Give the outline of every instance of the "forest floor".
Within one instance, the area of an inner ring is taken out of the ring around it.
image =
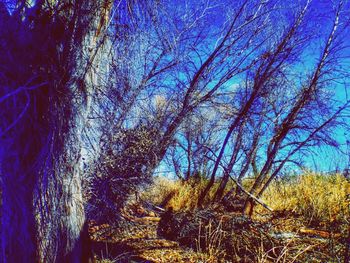
[[[341,233],[330,231],[328,227],[320,225],[316,227],[312,228],[300,218],[293,214],[277,213],[257,217],[253,220],[272,226],[269,236],[282,241],[279,246],[269,248],[265,248],[260,244],[256,244],[255,258],[235,256],[233,252],[228,259],[226,252],[213,248],[208,249],[204,252],[199,245],[194,249],[182,246],[177,242],[158,237],[157,232],[158,223],[160,219],[157,214],[151,212],[144,216],[133,215],[124,225],[117,227],[113,227],[107,224],[99,225],[91,223],[90,230],[92,244],[96,262],[105,263],[118,262],[122,263],[127,262],[133,263],[148,262],[150,263],[155,262],[159,263],[164,262],[206,262],[210,263],[219,262],[342,262],[342,258],[344,254],[344,240],[346,233]],[[250,234],[254,235],[254,231]]]
[[[157,225],[156,221],[155,222],[147,223],[135,225],[133,231],[129,231],[126,235],[121,235],[120,231],[115,231],[107,226],[103,226],[104,229],[99,229],[99,237],[96,236],[96,231],[93,240],[93,248],[97,262],[128,262],[132,263],[147,262],[151,263],[154,262],[205,262],[203,260],[204,254],[197,253],[190,249],[181,247],[177,242],[164,239],[158,238],[156,233]]]
[[[167,179],[159,178],[147,189],[141,193],[139,201],[135,198],[125,207],[122,214],[124,218],[117,228],[107,224],[101,225],[91,222],[90,231],[96,261],[105,263],[120,262],[138,263],[143,262],[199,262],[203,263],[252,262],[262,263],[266,262],[344,262],[345,253],[350,231],[349,227],[350,213],[349,208],[350,182],[340,174],[326,175],[308,172],[300,176],[281,179],[273,183],[261,199],[273,209],[272,213],[261,206],[257,206],[251,220],[244,219],[240,213],[228,212],[227,208],[213,207],[208,207],[198,210],[196,206],[199,194],[206,185],[207,181],[201,181],[195,185]],[[165,208],[167,212],[160,212],[154,209],[156,206]],[[245,184],[248,189],[250,181],[246,179]],[[209,196],[213,196],[214,186]]]

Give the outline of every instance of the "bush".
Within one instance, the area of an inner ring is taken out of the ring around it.
[[[139,186],[150,181],[153,165],[151,156],[154,149],[154,143],[152,140],[156,131],[143,126],[130,129],[121,130],[109,136],[105,136],[102,142],[101,154],[98,160],[96,160],[93,171],[91,173],[88,186],[89,191],[87,209],[87,213],[89,218],[102,223],[108,222],[112,223],[119,219],[119,215],[120,211],[124,206],[131,193],[138,191]]]

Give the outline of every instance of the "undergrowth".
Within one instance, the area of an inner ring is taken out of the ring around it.
[[[172,207],[173,211],[169,208],[160,218],[156,232],[159,239],[150,244],[148,238],[138,240],[141,244],[142,249],[137,251],[145,258],[160,262],[189,262],[217,263],[222,262],[256,262],[260,263],[275,262],[342,262],[345,254],[344,241],[348,233],[346,221],[349,217],[346,197],[350,192],[350,183],[341,174],[329,175],[307,172],[301,175],[280,178],[273,182],[262,197],[263,201],[275,211],[266,217],[259,217],[267,211],[260,206],[256,206],[255,213],[256,218],[244,229],[244,218],[236,214],[227,213],[212,206],[205,209],[196,209],[197,202],[201,192],[208,182],[204,179],[196,181],[183,182],[178,180],[172,180],[162,177],[156,178],[153,184],[140,195],[141,199],[166,208]],[[330,234],[326,237],[301,235],[300,229],[313,230]],[[208,204],[213,197],[218,186],[217,181],[203,204]],[[242,183],[247,190],[252,182],[250,178]],[[163,238],[170,243],[164,247]],[[130,233],[133,245],[135,234]],[[231,182],[226,191],[235,186]],[[177,241],[180,247],[173,247]],[[100,262],[119,262],[114,260]]]
[[[342,221],[348,214],[348,205],[346,201],[347,194],[350,194],[350,183],[344,176],[339,174],[331,175],[326,175],[310,172],[306,172],[302,175],[297,177],[277,180],[268,188],[264,194],[262,199],[275,210],[292,212],[301,216],[311,223],[314,222],[329,222]]]
[[[178,180],[173,180],[163,177],[159,177],[155,179],[155,180],[153,185],[146,190],[143,194],[143,198],[166,208],[172,207],[174,211],[188,211],[193,210],[197,207],[197,203],[201,192],[206,186],[208,182],[205,178],[197,181],[192,180],[185,182]],[[218,183],[215,183],[208,194],[206,200],[203,204],[205,205],[209,202],[207,201],[212,199],[218,187]]]
[[[281,211],[290,212],[298,215],[310,222],[330,222],[343,220],[348,214],[348,205],[346,201],[347,194],[350,194],[350,184],[345,177],[340,174],[328,175],[310,172],[305,172],[301,175],[281,178],[273,182],[263,195],[262,200],[276,211]],[[201,192],[207,184],[206,180],[183,182],[179,180],[173,180],[162,177],[158,177],[155,181],[153,185],[143,193],[143,198],[159,205],[166,207],[172,207],[174,211],[187,211],[195,209]],[[205,203],[212,199],[219,184],[215,183],[208,195]],[[264,212],[264,208],[260,206],[256,206],[256,213]],[[246,181],[242,183],[249,189],[248,185],[252,182]],[[233,186],[233,183],[226,188],[229,189]]]

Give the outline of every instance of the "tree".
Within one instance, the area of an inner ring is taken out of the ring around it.
[[[166,156],[166,160],[169,164],[169,166],[173,168],[178,178],[185,182],[192,180],[197,181],[202,178],[205,178],[210,169],[210,165],[212,152],[215,152],[219,141],[217,137],[219,127],[218,123],[220,120],[219,114],[214,109],[214,104],[210,107],[203,107],[202,109],[198,109],[186,118],[186,119],[179,129],[175,136],[175,141]]]
[[[341,120],[348,109],[350,104],[349,99],[343,102],[333,101],[332,94],[330,90],[335,88],[335,81],[340,81],[349,76],[341,70],[344,62],[340,58],[348,44],[342,39],[342,35],[347,29],[348,24],[341,21],[340,17],[344,7],[344,3],[340,0],[334,7],[334,12],[328,34],[325,38],[323,46],[320,50],[320,57],[311,72],[300,85],[290,105],[273,104],[279,112],[283,110],[283,114],[279,116],[275,116],[274,128],[266,152],[266,159],[250,191],[251,194],[261,197],[265,190],[287,162],[292,161],[292,157],[297,153],[307,149],[315,145],[330,145],[334,147],[338,147],[337,143],[331,136],[335,127],[347,126],[347,122]],[[252,213],[252,203],[249,198],[245,205],[244,211],[247,213]]]
[[[348,101],[339,101],[332,90],[336,88],[336,82],[346,83],[348,75],[345,71],[347,43],[344,35],[348,30],[348,21],[339,19],[345,4],[341,1],[334,5],[334,12],[333,21],[328,20],[322,25],[329,29],[329,35],[315,34],[315,25],[309,21],[315,21],[323,15],[315,12],[315,7],[310,1],[306,1],[303,5],[295,7],[285,3],[280,7],[285,11],[282,15],[278,10],[279,3],[276,1],[276,9],[268,9],[269,18],[279,15],[281,23],[274,26],[274,32],[268,31],[266,36],[270,36],[268,45],[263,46],[264,51],[256,64],[247,71],[235,93],[237,105],[219,151],[207,186],[203,191],[197,204],[202,204],[207,194],[215,182],[218,171],[223,171],[219,187],[215,195],[215,200],[220,201],[230,176],[239,183],[248,171],[253,171],[257,178],[250,192],[251,195],[260,197],[269,184],[279,173],[286,163],[299,164],[294,158],[297,154],[303,154],[315,146],[326,145],[337,147],[337,142],[332,137],[335,127],[347,126],[344,113],[349,109]],[[300,73],[300,67],[310,68],[301,62],[307,58],[315,67]],[[317,61],[311,57],[319,55],[306,53],[311,46],[320,55]],[[245,209],[247,213],[251,213],[250,204],[254,201],[248,198]],[[326,38],[323,48],[316,47],[316,41]],[[246,156],[237,160],[238,156]],[[225,162],[227,155],[229,160]]]
[[[110,142],[122,130],[126,133],[132,133],[136,127],[146,127],[153,131],[153,146],[139,152],[142,156],[147,154],[148,158],[134,158],[133,166],[144,167],[149,177],[164,158],[169,148],[173,145],[176,135],[188,118],[201,112],[200,108],[208,105],[218,92],[230,86],[230,81],[256,64],[256,56],[263,43],[251,41],[261,37],[263,26],[259,25],[263,18],[263,12],[269,8],[259,1],[252,3],[245,1],[240,1],[238,10],[226,12],[223,5],[212,5],[207,1],[203,1],[203,5],[187,2],[183,5],[173,5],[173,1],[162,3],[142,3],[142,11],[133,5],[134,12],[142,12],[142,19],[134,20],[123,20],[123,26],[127,29],[118,38],[117,52],[113,58],[111,84],[102,98],[101,108],[95,109],[96,114],[94,118],[100,118],[104,124],[101,132],[100,149],[108,149],[102,145]],[[114,147],[122,149],[128,146],[119,140]],[[227,16],[222,20],[221,11]],[[236,57],[235,53],[242,54]]]
[[[256,67],[253,68],[253,80],[249,81],[246,88],[248,91],[245,98],[239,106],[239,109],[235,117],[234,117],[226,135],[214,166],[208,185],[202,192],[199,199],[199,206],[205,197],[214,183],[217,171],[219,167],[222,158],[225,152],[226,147],[233,133],[238,127],[242,126],[245,120],[255,106],[257,99],[261,97],[266,91],[266,87],[265,83],[281,68],[283,64],[292,53],[294,47],[298,47],[298,44],[291,45],[292,41],[297,41],[297,30],[306,12],[301,12],[298,19],[290,25],[288,31],[281,33],[283,34],[275,45],[268,47],[267,45],[268,50],[261,54],[260,60],[256,63]],[[259,7],[256,12],[262,12]],[[259,15],[255,12],[255,16]],[[263,22],[265,17],[262,18]]]
[[[105,33],[108,28],[108,18],[113,2],[106,1],[37,1],[31,6],[25,1],[19,1],[10,8],[1,1],[1,55],[1,92],[0,97],[2,115],[1,126],[1,186],[2,192],[1,245],[1,262],[79,262],[86,261],[87,252],[84,247],[87,236],[81,188],[82,172],[82,142],[81,133],[86,122],[92,98],[96,89],[103,80],[96,66],[108,57],[108,40]]]

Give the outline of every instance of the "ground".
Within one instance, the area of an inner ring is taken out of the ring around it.
[[[146,220],[142,222],[132,222],[127,228],[122,231],[119,229],[114,229],[110,226],[106,224],[98,226],[94,226],[90,227],[90,231],[93,242],[93,247],[96,258],[101,262],[150,262],[148,263],[155,262],[159,263],[168,262],[204,262],[206,255],[194,252],[193,250],[182,247],[176,242],[160,238],[157,237],[157,222]]]
[[[235,257],[231,255],[230,259],[225,258],[225,252],[216,250],[203,251],[203,253],[197,252],[185,246],[180,246],[178,242],[167,240],[157,236],[157,228],[159,219],[159,215],[154,212],[149,212],[145,213],[145,208],[142,213],[128,214],[126,221],[118,227],[113,227],[108,224],[97,225],[91,221],[90,226],[90,232],[93,243],[93,248],[97,262],[135,262],[168,262],[241,262],[341,262],[344,251],[343,243],[346,233],[335,227],[335,231],[330,231],[328,226],[319,225],[313,228],[295,214],[289,213],[278,212],[256,216],[255,220],[270,227],[268,235],[275,240],[281,241],[275,247],[269,248],[261,246],[256,246],[255,257],[252,259],[248,257]],[[251,236],[257,235],[252,228]],[[201,252],[202,248],[197,247]]]

